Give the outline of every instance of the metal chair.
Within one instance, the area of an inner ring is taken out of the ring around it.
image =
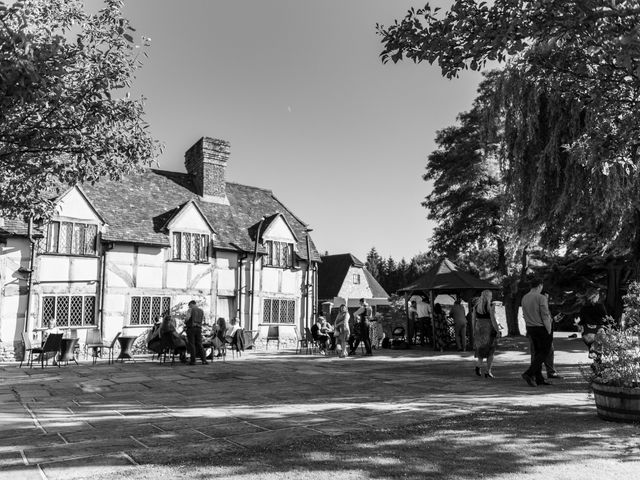
[[[92,355],[93,359],[93,364],[95,365],[98,355],[102,356],[102,349],[107,347],[103,339],[100,331],[96,328],[87,331],[85,343],[85,346],[87,353],[89,349],[93,349]]]
[[[268,327],[267,339],[266,340],[265,350],[269,348],[268,347],[269,341],[276,341],[277,343],[277,349],[279,349],[280,342],[279,333],[279,326],[275,325],[272,325]]]
[[[297,341],[296,346],[296,354],[301,353],[303,348],[308,348],[308,343],[306,337],[306,335],[302,336],[298,330],[297,326],[295,326],[294,329],[296,336]]]
[[[30,369],[33,365],[33,354],[40,354],[41,368],[44,368],[45,362],[48,366],[48,361],[49,357],[48,353],[54,353],[53,357],[55,358],[56,355],[60,350],[63,334],[55,334],[51,333],[47,338],[43,346],[41,347],[35,347],[31,349],[32,354],[30,358]],[[60,363],[56,362],[58,367],[60,367]]]
[[[306,327],[305,328],[305,340],[307,348],[307,354],[311,353],[312,354],[314,353],[314,349],[319,352],[319,345],[318,343],[313,336],[312,332],[311,332],[310,328]]]
[[[109,364],[114,363],[114,348],[116,344],[118,339],[122,333],[123,332],[118,332],[115,336],[112,341],[109,345],[104,345],[103,348],[108,350],[108,362]]]
[[[166,363],[166,359],[168,354],[170,355],[171,359],[171,365],[173,366],[175,362],[175,345],[172,337],[170,334],[166,334],[160,338],[161,344],[161,351],[159,355],[160,363]]]
[[[33,348],[28,333],[23,331],[21,335],[24,346],[24,354],[20,362],[19,368],[21,368],[23,363],[26,358],[27,360],[27,364],[33,363],[32,362]],[[28,353],[28,358],[27,356]]]

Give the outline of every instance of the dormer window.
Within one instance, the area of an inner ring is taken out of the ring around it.
[[[94,224],[73,222],[53,221],[48,224],[46,244],[46,253],[54,253],[72,255],[96,255],[96,242],[98,227]]]
[[[205,234],[185,232],[173,232],[172,259],[175,260],[193,262],[209,262],[209,235]]]
[[[289,268],[293,267],[293,244],[285,242],[273,241],[266,241],[267,256],[265,260],[265,265],[268,266],[284,268]]]

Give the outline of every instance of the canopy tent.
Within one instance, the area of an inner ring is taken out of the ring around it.
[[[434,305],[436,297],[442,298],[444,294],[453,294],[458,295],[468,303],[477,291],[486,290],[499,290],[500,287],[458,269],[456,265],[444,258],[411,284],[397,291],[405,295],[405,306],[416,295],[427,296],[430,300],[431,305]],[[435,345],[435,323],[431,321],[432,337]]]
[[[397,292],[404,294],[418,294],[427,295],[433,292],[433,294],[460,294],[467,302],[474,292],[487,289],[492,290],[499,290],[500,287],[481,279],[461,270],[445,257],[415,281]]]

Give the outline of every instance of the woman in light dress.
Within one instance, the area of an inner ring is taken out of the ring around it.
[[[485,378],[493,378],[492,369],[495,351],[498,344],[498,340],[500,327],[496,319],[493,307],[491,303],[492,295],[491,290],[483,290],[480,297],[473,308],[473,313],[472,320],[474,336],[474,345],[476,361],[475,373],[479,376],[483,376],[481,372],[483,359],[486,359],[486,370],[484,374]]]
[[[339,312],[336,318],[334,327],[337,340],[337,348],[339,357],[342,358],[348,356],[347,344],[347,340],[350,334],[349,323],[350,315],[345,304],[342,304],[339,308]]]

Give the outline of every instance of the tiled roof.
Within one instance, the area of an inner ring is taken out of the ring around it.
[[[253,251],[254,245],[248,229],[264,216],[268,217],[280,212],[285,217],[298,239],[298,255],[306,260],[306,225],[288,210],[269,190],[227,182],[226,189],[229,205],[218,204],[204,201],[195,193],[189,174],[150,169],[141,174],[126,177],[119,181],[104,179],[93,185],[83,184],[82,189],[108,225],[103,237],[105,241],[123,242],[169,246],[169,235],[161,229],[181,206],[191,199],[196,203],[216,232],[215,248]],[[312,260],[319,261],[320,257],[312,241],[309,242]],[[26,227],[15,231],[9,230],[6,219],[4,229],[16,234],[26,234]]]
[[[347,273],[352,266],[362,268],[366,279],[371,290],[374,298],[387,298],[388,294],[366,268],[364,263],[351,254],[339,254],[337,255],[327,255],[322,257],[322,262],[319,266],[318,273],[318,298],[322,300],[327,299],[331,299],[337,296],[345,280]]]

